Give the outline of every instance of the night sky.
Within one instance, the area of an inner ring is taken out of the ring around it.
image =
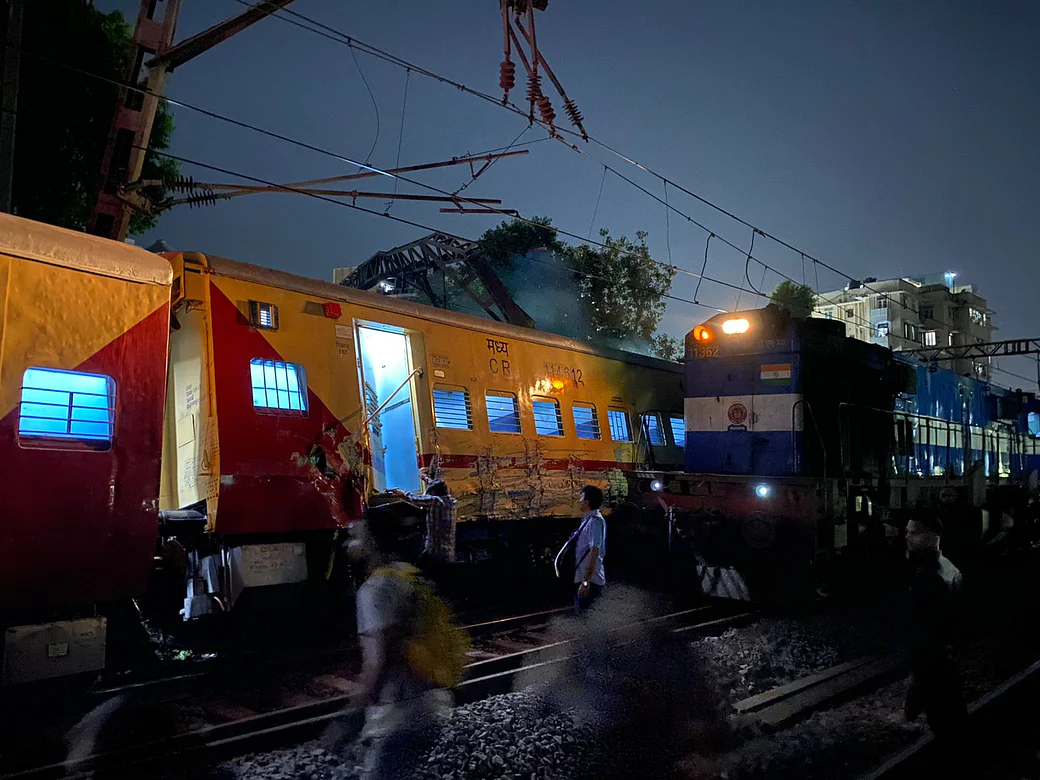
[[[1001,338],[1040,336],[1036,297],[1040,277],[1034,231],[1040,209],[1040,100],[1040,2],[893,0],[805,2],[550,0],[548,12],[538,14],[538,44],[583,114],[590,134],[728,210],[852,275],[883,278],[950,270],[988,297]],[[367,159],[377,132],[371,99],[348,48],[272,18],[267,19],[174,72],[166,94],[355,159]],[[179,208],[162,217],[157,230],[136,240],[145,245],[161,237],[177,248],[204,251],[328,280],[333,269],[425,235],[424,230],[298,195],[261,195],[198,209]],[[500,161],[465,192],[472,197],[497,197],[526,216],[550,216],[561,229],[587,236],[591,221],[617,235],[646,230],[654,257],[696,272],[703,261],[706,233],[673,212],[668,242],[664,207],[608,172],[597,211],[603,160],[661,196],[662,183],[592,144],[580,155],[551,140],[532,145],[529,156]],[[497,94],[502,29],[496,1],[441,2],[297,0],[291,8],[476,89]],[[357,58],[378,102],[380,131],[370,162],[382,167],[402,166],[506,146],[526,126],[526,119],[412,72],[401,139],[404,70],[359,53]],[[284,182],[356,171],[344,163],[176,107],[173,153],[257,177]],[[390,213],[474,239],[499,221],[495,216],[441,215],[437,205],[396,202]],[[667,198],[679,209],[746,251],[751,230],[670,188]],[[243,8],[233,0],[184,0],[178,41]],[[744,255],[713,240],[707,274],[744,285]],[[803,267],[798,254],[758,237],[754,255],[800,281]],[[673,301],[661,329],[679,337],[712,312]],[[736,292],[705,282],[699,299],[722,309],[736,306]],[[451,191],[469,179],[464,169],[421,175],[422,181]],[[136,0],[96,0],[95,6],[137,18]],[[679,274],[672,292],[692,299],[696,280]],[[846,279],[820,268],[820,289],[841,288]],[[202,181],[234,181],[186,164],[182,171]],[[1003,366],[1034,378],[1035,362],[1019,358]],[[382,191],[394,183],[373,178],[363,186]],[[525,143],[546,135],[535,126],[520,139]],[[524,82],[519,64],[515,98],[522,101]],[[767,272],[763,287],[770,290],[781,278]],[[759,286],[763,269],[752,264],[752,281]],[[358,203],[383,212],[383,200]],[[559,122],[567,127],[559,99],[554,100]],[[1000,382],[1020,386],[1023,381],[998,374]],[[811,262],[804,278],[817,285]],[[402,182],[400,191],[425,192]]]

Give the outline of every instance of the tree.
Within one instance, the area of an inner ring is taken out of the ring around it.
[[[665,296],[669,292],[675,269],[654,261],[645,242],[647,233],[639,232],[635,243],[624,237],[612,238],[607,231],[601,231],[604,247],[586,246],[572,247],[560,241],[548,218],[542,217],[529,222],[514,220],[487,231],[479,241],[483,251],[517,302],[534,317],[540,329],[609,346],[652,354],[668,359],[676,359],[680,351],[678,340],[656,332],[666,307]],[[535,250],[543,250],[543,256],[535,256]]]
[[[666,308],[664,297],[670,290],[675,268],[655,263],[645,242],[648,233],[641,231],[636,234],[637,243],[630,242],[626,237],[612,238],[607,230],[600,230],[604,247],[580,246],[571,249],[570,254],[575,272],[575,285],[585,306],[593,332],[608,342],[616,342],[622,345],[632,341],[641,346],[650,344]]]
[[[780,283],[771,294],[771,303],[787,310],[795,317],[809,317],[815,307],[816,294],[810,287],[786,280]]]
[[[120,12],[103,14],[85,0],[35,0],[25,4],[13,184],[13,207],[20,216],[78,230],[85,230],[100,181],[102,160],[120,90],[112,82],[123,82],[133,55],[132,29]],[[149,144],[161,150],[168,147],[173,127],[172,117],[160,101]],[[175,178],[179,172],[176,162],[149,152],[144,161],[143,178]],[[135,214],[131,221],[131,232],[142,232],[155,224],[155,218]],[[163,198],[164,187],[150,194]]]

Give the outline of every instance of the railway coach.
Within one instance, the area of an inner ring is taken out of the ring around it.
[[[144,594],[152,566],[156,538],[172,270],[164,259],[141,249],[0,214],[0,612],[0,624],[4,629],[2,682],[9,684],[99,669],[104,665],[109,608]]]
[[[458,498],[457,560],[473,563],[491,559],[526,561],[573,527],[578,489],[588,482],[601,485],[614,502],[625,500],[628,471],[638,464],[680,468],[683,442],[681,370],[677,364],[591,346],[581,342],[203,254],[168,255],[175,273],[162,491],[162,542],[177,546],[184,562],[186,618],[231,608],[252,588],[259,595],[270,585],[299,586],[325,575],[335,534],[375,494],[392,489],[422,491],[422,477],[444,479]]]
[[[423,477],[445,479],[459,500],[457,558],[469,564],[492,560],[528,565],[575,526],[578,487],[598,483],[615,505],[625,502],[632,468],[681,468],[683,454],[682,377],[680,365],[198,253],[153,254],[133,247],[0,214],[0,613],[4,684],[99,670],[104,663],[112,613],[137,598],[162,592],[184,620],[311,595],[325,587],[338,533],[370,501],[391,489],[422,490]],[[613,561],[637,550],[614,527]]]

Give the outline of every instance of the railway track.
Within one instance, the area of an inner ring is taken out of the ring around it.
[[[969,720],[966,737],[970,742],[971,755],[962,756],[970,761],[981,761],[988,772],[971,776],[993,778],[1020,778],[1022,773],[1011,770],[1003,773],[991,764],[998,763],[1005,750],[1022,750],[1023,745],[1036,756],[1037,746],[1036,721],[1034,715],[1036,698],[1040,693],[1040,660],[969,705]],[[932,736],[928,735],[888,759],[878,767],[861,776],[859,780],[899,780],[926,777],[950,762],[950,754],[942,755],[950,748],[938,745]]]
[[[159,736],[145,732],[140,738],[69,761],[41,760],[42,755],[5,768],[0,780],[47,780],[60,777],[86,777],[101,771],[107,776],[202,776],[203,768],[240,754],[294,744],[316,737],[335,719],[347,730],[361,727],[361,712],[344,712],[354,687],[349,674],[329,673],[292,681],[276,690],[244,692],[198,702],[186,697],[182,704],[195,712],[192,722],[175,733]],[[520,676],[571,658],[575,647],[570,639],[556,639],[550,628],[553,619],[570,610],[562,608],[489,620],[467,626],[475,640],[472,660],[456,693],[456,703],[471,702],[511,690]],[[720,631],[755,618],[756,613],[730,603],[706,605],[637,621],[610,630],[622,641],[648,625],[659,625],[688,638]],[[165,701],[164,706],[173,706],[178,702]]]

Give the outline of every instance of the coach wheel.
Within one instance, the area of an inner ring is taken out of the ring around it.
[[[761,512],[754,512],[744,517],[740,525],[740,535],[745,544],[753,550],[761,551],[769,548],[774,544],[776,537],[775,520]]]

